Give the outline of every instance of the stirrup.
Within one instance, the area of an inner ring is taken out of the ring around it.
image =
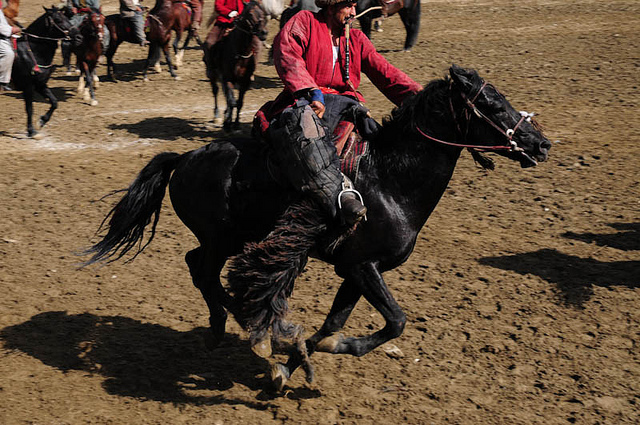
[[[338,204],[339,210],[342,210],[342,196],[348,193],[353,193],[359,200],[362,205],[365,206],[362,195],[357,190],[353,188],[353,184],[349,178],[343,175],[342,189],[338,195]],[[366,212],[364,216],[364,221],[368,221],[367,220]]]

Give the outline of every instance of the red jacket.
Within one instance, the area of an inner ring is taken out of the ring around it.
[[[335,68],[332,65],[332,48],[331,35],[322,12],[316,13],[301,11],[289,20],[274,40],[274,61],[276,69],[285,87],[270,109],[271,114],[279,112],[275,110],[289,106],[293,101],[293,92],[313,87],[320,87],[325,92],[337,91],[342,94],[348,94],[357,97],[360,101],[364,100],[361,94],[352,90],[344,78],[346,37],[343,33],[340,39],[339,52]],[[361,72],[365,73],[377,88],[394,104],[400,105],[405,98],[422,90],[422,86],[387,61],[375,48],[368,38],[360,30],[350,29],[350,64],[349,69],[351,86],[357,90],[361,80]]]
[[[216,22],[225,23],[232,23],[235,18],[229,18],[228,14],[235,10],[240,14],[241,14],[244,8],[244,4],[242,0],[215,0],[214,8],[218,15],[216,18]]]

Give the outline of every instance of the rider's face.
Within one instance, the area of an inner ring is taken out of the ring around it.
[[[345,1],[329,7],[329,13],[333,21],[340,26],[344,26],[348,20],[352,19],[356,14],[356,8],[357,2]]]

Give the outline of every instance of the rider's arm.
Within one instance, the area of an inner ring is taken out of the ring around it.
[[[307,69],[307,65],[303,56],[309,45],[310,41],[308,15],[304,12],[300,12],[290,19],[279,33],[274,40],[274,64],[279,76],[283,83],[286,89],[295,94],[305,93],[305,92],[318,87],[316,82]]]
[[[382,55],[378,53],[369,39],[360,31],[352,30],[351,34],[357,44],[361,46],[361,69],[378,89],[391,101],[396,105],[400,105],[405,98],[422,90],[422,86],[402,71],[390,64]]]

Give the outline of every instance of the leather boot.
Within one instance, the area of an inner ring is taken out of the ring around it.
[[[356,195],[354,192],[344,192],[341,197],[341,206],[340,213],[345,224],[350,227],[354,226],[366,217],[367,209]]]

